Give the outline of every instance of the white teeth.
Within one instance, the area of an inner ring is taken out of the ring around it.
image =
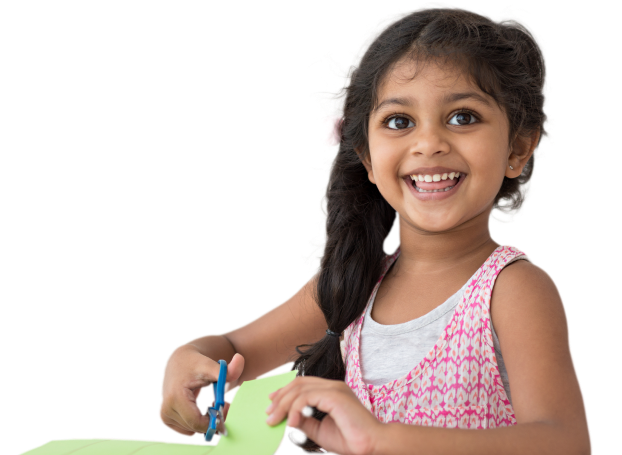
[[[411,179],[417,182],[421,181],[422,182],[436,182],[449,179],[451,180],[456,179],[460,177],[460,172],[452,172],[448,173],[429,175],[425,175],[421,174],[417,175],[414,174],[410,175]]]

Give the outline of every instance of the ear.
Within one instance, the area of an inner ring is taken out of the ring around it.
[[[524,167],[532,156],[540,138],[540,130],[538,129],[528,136],[517,136],[513,143],[511,144],[510,153],[508,157],[508,164],[506,167],[506,171],[505,176],[509,178],[515,178],[520,176]],[[509,169],[511,165],[514,169]]]
[[[371,183],[376,184],[373,172],[372,164],[371,163],[370,155],[368,152],[364,157],[358,148],[355,148],[355,152],[356,152],[360,160],[364,166],[368,173],[368,177]]]

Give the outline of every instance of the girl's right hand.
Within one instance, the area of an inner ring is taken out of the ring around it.
[[[197,407],[196,400],[202,388],[216,381],[218,377],[220,368],[219,363],[201,354],[195,346],[185,345],[179,348],[171,355],[165,371],[163,391],[163,401],[161,409],[161,417],[164,423],[174,430],[185,435],[192,435],[196,432],[205,433],[209,425],[209,417],[205,416]],[[244,367],[244,359],[242,355],[236,353],[228,365],[227,378],[228,388],[235,387]],[[225,417],[228,406],[226,404]]]

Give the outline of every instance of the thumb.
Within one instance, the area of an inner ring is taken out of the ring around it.
[[[232,359],[228,366],[227,373],[227,378],[228,386],[227,391],[234,387],[238,385],[238,381],[243,371],[245,362],[244,358],[240,353],[236,353]]]

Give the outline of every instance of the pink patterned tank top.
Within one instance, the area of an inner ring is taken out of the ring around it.
[[[346,367],[346,381],[362,403],[382,422],[396,422],[437,427],[482,429],[509,426],[517,423],[513,409],[505,392],[494,352],[490,316],[490,299],[496,278],[506,264],[525,254],[512,247],[499,246],[469,280],[461,301],[456,308],[452,318],[432,349],[417,366],[404,376],[386,384],[377,386],[364,383],[361,372],[359,354],[360,335],[365,312],[344,331],[342,352]],[[387,257],[383,272],[371,295],[376,292],[384,276],[399,254],[399,251]]]

